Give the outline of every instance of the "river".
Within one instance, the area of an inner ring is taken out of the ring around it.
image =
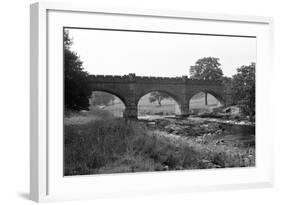
[[[243,121],[235,121],[210,118],[191,117],[187,118],[177,118],[173,116],[157,116],[144,116],[139,119],[144,122],[153,129],[158,129],[162,131],[183,137],[188,138],[210,138],[214,139],[222,144],[230,146],[245,148],[255,148],[255,124]]]

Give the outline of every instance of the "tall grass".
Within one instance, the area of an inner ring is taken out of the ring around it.
[[[101,119],[105,119],[112,118],[114,117],[113,113],[107,110],[100,109],[96,107],[91,107],[91,109],[90,110],[85,112],[81,112],[65,111],[64,123],[65,125],[69,125],[74,124],[72,125],[83,124],[88,123],[88,122]]]
[[[65,175],[89,174],[102,173],[125,172],[150,171],[159,171],[171,169],[186,169],[198,167],[199,154],[186,144],[182,144],[162,136],[159,133],[150,131],[145,126],[133,121],[126,121],[122,118],[118,119],[95,120],[85,124],[75,125],[65,125],[64,152],[64,171]]]
[[[248,153],[241,156],[239,154],[213,150],[207,146],[206,149],[198,149],[183,138],[174,138],[163,132],[159,131],[153,131],[147,128],[146,125],[136,121],[127,121],[122,118],[113,118],[106,115],[101,119],[96,119],[83,124],[64,124],[64,175],[79,175],[105,173],[116,173],[129,172],[152,171],[176,170],[189,169],[197,169],[221,167],[233,167],[254,166],[254,159],[251,161],[244,161],[245,157]]]

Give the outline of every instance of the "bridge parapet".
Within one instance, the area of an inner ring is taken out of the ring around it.
[[[91,81],[96,82],[106,83],[107,82],[118,83],[116,82],[123,83],[121,82],[127,83],[131,81],[130,77],[128,76],[130,75],[122,75],[124,76],[118,75],[90,75],[89,78]]]
[[[208,80],[204,80],[192,79],[188,79],[187,83],[191,85],[212,85],[223,86],[221,82],[220,81]]]
[[[146,83],[171,84],[181,84],[200,85],[216,85],[221,86],[221,83],[216,81],[208,80],[203,80],[191,79],[187,77],[189,76],[175,77],[164,77],[144,76],[137,76],[133,73],[128,74],[130,75],[122,75],[124,76],[118,75],[90,75],[90,80],[99,83],[97,82],[104,83],[133,83],[131,82],[140,83]]]

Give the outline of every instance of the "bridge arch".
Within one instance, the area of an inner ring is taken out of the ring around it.
[[[113,91],[109,89],[92,89],[92,92],[103,92],[108,93],[119,98],[126,107],[128,103],[126,99],[126,96],[121,93],[114,91]]]
[[[138,94],[138,96],[136,98],[136,103],[138,104],[141,98],[148,94],[153,92],[157,92],[164,93],[169,96],[179,105],[180,105],[182,100],[181,100],[180,96],[177,96],[176,94],[166,90],[162,89],[151,89],[147,90]]]
[[[193,97],[198,94],[202,92],[202,93],[206,93],[210,94],[217,99],[222,106],[225,106],[226,105],[226,101],[224,97],[224,95],[222,91],[218,91],[209,89],[200,89],[192,91],[190,95],[189,96],[189,103],[188,101],[189,105],[192,98]]]
[[[124,111],[126,108],[125,102],[119,97],[115,94],[111,92],[100,90],[96,90],[92,91],[92,94],[89,99],[90,109],[95,115],[99,115],[103,116],[104,113],[105,115],[105,116],[124,117]]]
[[[171,93],[171,92],[161,89],[153,89],[145,92],[143,92],[137,97],[136,102],[138,114],[138,118],[139,117],[144,113],[147,113],[154,114],[158,112],[159,113],[163,113],[159,115],[164,115],[181,114],[180,108],[181,102],[181,101],[177,95]],[[149,105],[145,104],[147,102],[141,101],[146,97],[144,96],[149,96],[149,95],[154,92],[162,93],[164,94],[170,98],[170,102],[168,102],[168,105],[166,104],[163,105],[159,108],[155,107],[156,110],[155,111],[151,111],[151,106],[155,106],[155,105],[149,103]],[[166,106],[168,106],[166,109],[165,106]],[[163,108],[162,106],[164,106],[165,107]]]

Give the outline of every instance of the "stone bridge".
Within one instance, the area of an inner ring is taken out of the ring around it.
[[[90,84],[93,91],[102,91],[107,92],[116,96],[120,98],[123,102],[125,106],[125,110],[123,114],[124,118],[137,118],[138,103],[141,98],[142,97],[150,92],[157,91],[165,93],[172,97],[177,103],[179,107],[181,115],[187,115],[189,112],[189,102],[192,97],[196,94],[200,92],[206,92],[212,95],[224,106],[229,104],[228,100],[229,98],[225,87],[220,83],[216,81],[206,80],[198,80],[190,79],[186,76],[169,78],[170,77],[145,77],[137,76],[132,73],[131,74],[122,76],[100,75],[90,75]]]

